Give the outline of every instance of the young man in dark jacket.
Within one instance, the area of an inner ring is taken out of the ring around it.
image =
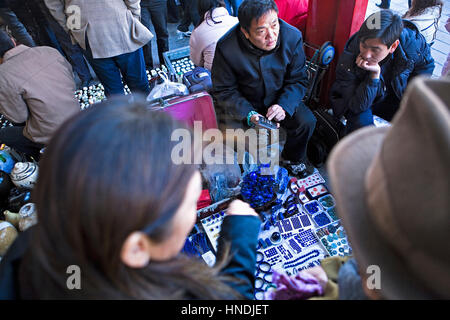
[[[399,107],[400,101],[409,81],[415,76],[421,74],[427,74],[431,75],[434,69],[434,61],[431,55],[429,47],[417,28],[411,23],[402,19],[389,10],[383,10],[368,17],[358,32],[350,38],[339,60],[336,72],[336,80],[331,89],[331,102],[335,116],[339,118],[343,116],[347,119],[347,133],[368,125],[373,125],[373,113],[390,122]]]
[[[220,39],[217,44],[212,69],[213,93],[216,103],[216,110],[219,116],[219,122],[227,124],[237,122],[242,126],[252,126],[257,123],[259,117],[263,117],[276,122],[286,130],[287,136],[286,142],[282,153],[283,164],[293,175],[308,176],[314,169],[307,160],[306,155],[307,144],[314,130],[316,121],[315,117],[302,101],[304,97],[308,83],[307,72],[301,32],[278,18],[278,10],[274,0],[246,0],[240,5],[238,15],[239,23]]]

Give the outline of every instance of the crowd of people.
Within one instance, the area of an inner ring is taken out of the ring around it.
[[[15,124],[0,130],[0,142],[38,159],[41,148],[46,147],[39,165],[39,177],[32,196],[40,219],[37,225],[20,234],[0,263],[0,298],[15,299],[57,298],[154,299],[252,299],[255,277],[257,240],[261,221],[254,209],[241,200],[235,200],[228,207],[221,231],[216,264],[213,269],[179,252],[196,221],[196,206],[202,187],[201,176],[196,165],[176,165],[170,158],[175,142],[171,140],[171,133],[181,125],[165,114],[150,112],[141,96],[151,92],[145,69],[155,66],[151,53],[149,23],[154,25],[160,62],[164,51],[168,51],[167,2],[163,0],[100,0],[96,1],[42,0],[38,8],[48,23],[47,36],[59,32],[60,49],[38,45],[7,1],[0,0],[0,18],[8,25],[13,37],[0,29],[0,112]],[[348,136],[332,152],[328,165],[339,214],[354,246],[355,257],[342,266],[342,278],[338,283],[342,297],[365,298],[450,298],[450,261],[445,242],[427,240],[445,236],[449,230],[448,199],[450,167],[449,79],[430,80],[435,65],[429,49],[436,35],[422,31],[416,18],[422,11],[414,9],[422,1],[414,0],[403,18],[389,10],[378,11],[379,27],[373,29],[371,15],[348,41],[337,63],[336,78],[331,91],[330,104],[335,117],[345,119]],[[316,126],[316,120],[310,108],[302,102],[308,83],[302,31],[281,19],[275,0],[224,1],[220,0],[181,1],[185,12],[177,30],[190,38],[190,54],[195,65],[210,69],[216,114],[221,128],[250,128],[266,117],[287,132],[280,163],[294,176],[307,177],[314,169],[307,159],[307,146]],[[76,86],[72,71],[81,60],[89,63],[105,89],[108,100],[81,111],[74,96]],[[83,290],[69,290],[66,285],[66,267],[77,263],[83,271]],[[366,268],[378,264],[383,270],[381,289],[366,286]],[[392,127],[379,129],[372,126],[374,113],[391,122]],[[325,288],[330,280],[320,267],[316,274]],[[123,96],[126,83],[135,97],[132,101]],[[73,4],[81,11],[72,14],[68,10]],[[358,296],[345,291],[359,287]],[[434,170],[418,170],[425,163]],[[195,30],[188,34],[191,22]],[[443,6],[439,0],[432,6]]]

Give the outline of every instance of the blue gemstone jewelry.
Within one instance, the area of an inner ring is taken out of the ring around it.
[[[258,208],[262,207],[270,202],[274,200],[275,194],[275,185],[276,185],[274,177],[270,175],[261,175],[261,168],[258,169],[260,170],[251,172],[244,176],[241,189],[241,194],[244,200],[250,204],[254,208]]]
[[[331,221],[329,217],[327,216],[325,212],[321,212],[316,214],[313,216],[314,221],[316,222],[318,226],[323,226],[328,224],[332,222]]]
[[[317,237],[316,237],[311,229],[308,229],[301,232],[294,236],[294,239],[303,247],[307,247],[317,243],[318,241]]]
[[[308,216],[306,215],[300,215],[299,218],[301,221],[304,228],[309,227],[307,226],[311,226],[311,223]]]
[[[285,269],[295,267],[302,264],[311,259],[318,257],[320,254],[320,252],[316,249],[315,249],[293,260],[287,261],[285,262],[283,266]]]

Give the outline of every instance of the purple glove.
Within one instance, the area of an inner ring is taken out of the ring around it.
[[[270,300],[301,300],[316,296],[320,296],[324,294],[324,291],[318,280],[313,276],[306,273],[300,272],[294,276],[289,276],[284,273],[278,273],[277,271],[273,271],[272,279],[274,279],[272,283],[276,285],[276,289],[272,289],[265,293],[265,299]]]

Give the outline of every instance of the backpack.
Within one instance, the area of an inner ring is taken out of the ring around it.
[[[343,123],[326,110],[322,109],[312,111],[317,120],[316,126],[312,136],[308,143],[307,154],[309,161],[316,167],[320,167],[324,165],[331,150],[345,134],[345,127]]]

